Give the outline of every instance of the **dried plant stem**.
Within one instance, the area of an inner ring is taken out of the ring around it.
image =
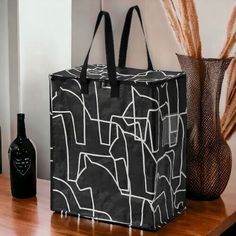
[[[236,59],[235,57],[232,61],[228,70],[229,79],[228,82],[227,95],[226,106],[224,114],[221,120],[222,126],[222,132],[225,139],[229,139],[233,133],[236,129]]]
[[[178,0],[178,7],[179,11],[177,11],[174,2],[171,0],[162,0],[163,6],[166,12],[171,26],[175,34],[177,39],[181,46],[183,50],[188,55],[197,58],[201,58],[201,42],[200,38],[199,29],[198,18],[194,2],[193,0],[187,0],[189,1],[182,0]],[[180,16],[180,20],[179,18],[178,16]]]
[[[187,55],[198,59],[202,58],[202,48],[199,29],[198,17],[197,12],[195,6],[194,0],[178,0],[178,8],[179,12],[178,13],[172,0],[162,0],[163,6],[167,14],[169,21],[178,41]],[[227,140],[236,129],[236,58],[232,61],[228,72],[229,76],[227,94],[227,99],[225,111],[222,120],[222,133]],[[236,5],[235,5],[231,14],[227,28],[227,35],[225,43],[223,48],[220,54],[220,58],[224,59],[228,57],[234,46],[236,42]]]
[[[223,49],[222,50],[220,54],[220,58],[225,58],[229,57],[229,55],[236,42],[236,32],[228,39],[227,40],[225,44]]]
[[[219,57],[222,58],[227,58],[229,55],[232,49],[236,42],[236,5],[235,5],[232,12],[228,23],[227,30],[227,35],[225,43]]]
[[[230,102],[233,92],[236,88],[236,57],[235,57],[230,64],[228,71],[229,78],[228,82],[227,93],[227,98],[229,102]]]
[[[195,52],[195,58],[201,58],[202,56],[202,51],[200,35],[198,19],[198,17],[194,2],[193,0],[188,0],[187,2],[186,0],[188,12],[188,16],[191,30],[192,40],[194,46]]]
[[[222,132],[225,139],[229,139],[233,133],[236,129],[236,56],[232,61],[229,67],[228,72],[229,79],[228,80],[227,93],[226,106],[225,111],[221,120],[222,126]],[[232,50],[236,42],[236,5],[235,5],[232,12],[228,23],[227,30],[227,35],[225,43],[223,48],[220,54],[220,58],[227,58]]]
[[[183,32],[184,39],[186,43],[187,49],[188,47],[189,56],[193,56],[195,55],[193,43],[194,40],[191,33],[191,29],[189,23],[190,21],[187,6],[186,1],[179,0],[178,2],[181,19]]]
[[[163,6],[165,8],[167,15],[168,19],[176,37],[184,52],[188,54],[190,53],[190,52],[186,44],[187,44],[184,38],[184,36],[180,21],[179,20],[174,8],[173,7],[173,2],[170,0],[162,0]]]
[[[232,12],[228,23],[227,30],[227,38],[230,38],[232,34],[232,32],[235,32],[236,28],[236,5],[235,5]]]
[[[234,108],[227,110],[233,114],[230,117],[225,115],[223,118],[226,118],[226,120],[223,127],[222,128],[222,132],[223,136],[227,141],[230,138],[235,131],[236,129],[236,121],[235,123],[236,118],[236,114],[235,111],[236,107],[235,105],[234,110],[232,109]]]

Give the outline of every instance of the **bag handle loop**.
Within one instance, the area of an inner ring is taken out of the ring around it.
[[[131,23],[134,9],[137,12],[138,16],[142,29],[143,34],[144,36],[146,48],[147,58],[148,66],[148,70],[153,70],[153,67],[149,51],[147,44],[147,42],[144,29],[141,13],[139,8],[137,5],[130,8],[127,13],[124,26],[122,35],[121,40],[119,55],[119,62],[118,66],[122,68],[123,68],[126,66],[126,62],[127,54],[128,44],[130,33]]]
[[[113,33],[111,19],[109,13],[105,11],[100,11],[97,20],[91,44],[90,45],[88,52],[81,70],[79,82],[81,83],[81,93],[88,94],[89,81],[87,78],[87,72],[89,56],[93,43],[95,37],[100,24],[103,17],[104,17],[105,27],[105,42],[106,52],[107,68],[109,81],[111,88],[111,97],[118,97],[119,95],[119,87],[118,82],[116,76],[116,70],[115,59],[114,46]]]

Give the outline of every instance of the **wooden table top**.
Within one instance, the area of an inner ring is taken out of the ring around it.
[[[176,235],[180,236],[189,235],[219,235],[236,222],[236,189],[233,191],[227,189],[220,199],[209,202],[187,201],[187,209],[184,213],[160,230],[156,232],[149,232],[136,229],[130,229],[126,227],[108,224],[95,221],[93,224],[91,220],[81,218],[79,222],[76,217],[69,216],[66,218],[61,218],[60,214],[54,213],[50,210],[50,204],[49,181],[43,180],[38,180],[38,191],[37,198],[33,198],[25,200],[13,199],[10,194],[9,177],[0,174],[0,235],[3,236],[7,235],[11,236],[15,235],[24,236],[36,235],[40,236],[55,235],[76,235],[80,236],[87,235],[93,235],[102,236],[106,235],[127,236],[160,236],[165,235],[172,236]]]

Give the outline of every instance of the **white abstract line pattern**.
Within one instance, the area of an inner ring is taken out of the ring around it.
[[[100,84],[100,80],[107,80],[106,65],[93,65],[88,68],[88,75],[91,80],[89,87],[89,95],[81,94],[81,86],[78,80],[81,68],[77,68],[56,73],[50,76],[51,154],[52,194],[52,209],[59,212],[67,212],[72,215],[87,217],[94,219],[154,230],[162,227],[185,209],[185,185],[186,177],[185,173],[186,107],[186,91],[182,88],[185,84],[185,78],[182,73],[173,73],[161,71],[145,71],[124,69],[117,72],[118,79],[126,82],[120,88],[120,98],[114,99],[109,97],[109,90],[104,90]],[[155,83],[154,86],[146,86],[151,82]]]

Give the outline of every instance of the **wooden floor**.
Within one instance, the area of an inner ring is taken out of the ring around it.
[[[102,236],[107,235],[126,236],[166,235],[170,236],[201,235],[220,235],[223,231],[236,222],[236,181],[234,181],[234,188],[227,189],[220,199],[210,202],[206,202],[188,201],[187,210],[173,221],[157,232],[149,232],[136,229],[130,229],[125,227],[98,222],[93,222],[86,219],[82,219],[78,222],[76,217],[61,218],[59,214],[54,213],[50,211],[49,181],[43,180],[38,180],[38,193],[37,198],[22,200],[12,199],[10,194],[9,181],[9,177],[0,175],[0,236],[25,236],[36,235],[40,236],[55,235],[93,235]]]

